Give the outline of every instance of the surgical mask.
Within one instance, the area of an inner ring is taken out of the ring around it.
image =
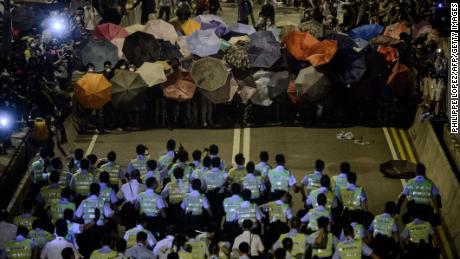
[[[111,72],[111,68],[105,68],[106,73],[107,72]]]
[[[36,43],[31,43],[30,46],[31,48],[35,48],[36,47]]]
[[[120,69],[124,69],[122,70],[126,69],[126,66],[122,65],[121,67],[120,65]]]
[[[89,68],[88,71],[88,72],[93,73],[94,71],[94,69],[93,68]]]
[[[134,72],[135,70],[135,68],[131,68],[133,67],[129,68],[129,71]]]

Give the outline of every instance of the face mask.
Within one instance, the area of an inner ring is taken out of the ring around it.
[[[105,71],[107,72],[111,72],[111,68],[106,68]]]
[[[133,68],[129,68],[129,71],[134,72],[136,70]]]
[[[30,46],[31,48],[35,48],[36,46],[36,44],[35,43],[31,43]]]
[[[88,68],[88,72],[92,73],[93,71],[94,73],[94,69],[90,68],[89,70]]]
[[[126,65],[125,67],[124,65],[119,68],[124,70],[125,68],[126,70]]]

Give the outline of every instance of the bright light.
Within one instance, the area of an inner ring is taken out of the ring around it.
[[[60,17],[54,17],[50,19],[49,24],[49,28],[50,28],[52,32],[57,33],[61,33],[65,31],[67,26],[66,23],[65,19],[64,19]]]
[[[3,117],[1,118],[0,119],[0,128],[6,128],[9,126],[9,122],[10,123],[8,118],[7,117]]]
[[[444,6],[442,2],[439,2],[437,5],[438,8],[443,8],[443,6]]]
[[[63,29],[63,26],[60,21],[55,21],[57,22],[54,22],[52,26],[54,30],[55,30],[59,31]]]

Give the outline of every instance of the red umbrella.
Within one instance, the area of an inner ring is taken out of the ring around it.
[[[179,101],[191,100],[195,92],[196,88],[195,84],[189,81],[180,79],[174,83],[164,88],[163,93],[165,97],[171,99]]]
[[[128,36],[128,32],[122,27],[118,25],[110,23],[104,23],[96,26],[92,36],[96,39],[105,39],[109,41],[110,41],[115,38],[124,38]]]
[[[410,70],[406,65],[402,64],[398,61],[394,66],[390,75],[388,78],[387,83],[392,89],[395,95],[398,96],[406,96],[410,93],[413,80],[412,75]]]
[[[305,101],[299,94],[296,88],[295,81],[296,80],[291,80],[289,83],[287,93],[292,103],[298,106],[302,106],[305,102]]]

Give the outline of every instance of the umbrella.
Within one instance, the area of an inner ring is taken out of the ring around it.
[[[162,66],[163,70],[166,71],[170,70],[173,68],[167,63],[169,62],[163,61],[158,61],[154,62],[154,64],[158,64]]]
[[[268,89],[268,96],[272,99],[274,99],[283,93],[287,92],[288,85],[290,80],[288,71],[279,71],[281,72],[276,72],[271,75],[270,80],[267,85]]]
[[[110,41],[110,42],[117,47],[117,52],[119,60],[120,59],[122,59],[124,55],[123,54],[123,47],[125,39],[123,38],[115,38]]]
[[[144,25],[138,24],[135,24],[125,27],[125,30],[129,33],[127,34],[132,34],[138,31],[143,31],[144,29]]]
[[[437,41],[438,37],[439,39],[439,34],[437,30],[432,27],[431,23],[422,20],[413,26],[413,31],[412,35],[414,39],[415,39],[423,35],[427,35],[427,40],[433,40]]]
[[[337,51],[338,47],[337,42],[336,40],[324,40],[312,46],[308,51],[307,58],[305,59],[311,63],[314,67],[326,64],[330,62],[330,61],[334,56]]]
[[[160,59],[160,53],[161,49],[159,44],[157,40],[150,34],[138,31],[126,37],[123,47],[123,52],[125,57],[131,62],[138,67],[140,67],[144,61],[155,61]]]
[[[222,61],[218,59],[210,57],[206,57],[199,60],[193,63],[190,72],[191,76],[198,87],[199,87],[208,91],[214,91],[222,87],[226,84],[228,77],[229,73],[228,69]]]
[[[292,54],[296,59],[301,60],[306,60],[306,59],[308,55],[308,49],[319,42],[317,39],[308,33],[304,32],[292,31],[284,38],[283,42],[290,54]]]
[[[257,91],[251,98],[251,102],[257,105],[266,106],[270,106],[273,102],[269,97],[267,84],[269,83],[271,75],[273,74],[273,72],[265,71],[258,71],[253,75],[255,86],[256,84]]]
[[[278,41],[283,42],[287,35],[292,32],[294,31],[299,32],[299,30],[297,26],[290,25],[292,26],[287,26],[280,28],[277,36],[274,37],[278,37]],[[277,30],[276,29],[274,33],[276,33]]]
[[[248,55],[249,42],[244,42],[242,41],[237,44],[233,45],[231,45],[226,51],[223,60],[229,65],[232,67],[239,69],[244,70],[248,69],[250,66],[250,61]]]
[[[114,65],[118,60],[118,52],[117,47],[113,45],[113,44],[106,40],[96,40],[90,39],[85,46],[81,49],[81,58],[84,65],[90,63],[94,64],[96,71],[102,71],[104,68],[104,62],[109,61]]]
[[[408,33],[410,32],[410,28],[401,23],[397,22],[399,23],[392,24],[386,27],[384,32],[383,35],[396,39],[400,40],[400,34],[404,32],[404,33]]]
[[[153,63],[149,62],[144,62],[141,67],[138,68],[136,72],[137,73],[139,74],[148,86],[152,86],[157,85],[166,81],[166,76],[164,72],[164,66],[160,63],[157,62]]]
[[[402,64],[398,61],[393,67],[390,75],[388,78],[387,83],[395,94],[397,96],[406,96],[410,93],[412,85],[413,82],[412,77],[410,70],[406,65]]]
[[[170,41],[158,40],[158,42],[160,46],[161,52],[160,50],[160,55],[159,59],[162,60],[179,60],[183,58],[183,56],[180,50],[180,47],[171,43]]]
[[[324,33],[324,25],[314,20],[311,20],[306,22],[301,23],[298,27],[301,32],[307,32],[311,34],[313,36],[317,38],[322,38]]]
[[[188,50],[187,45],[186,36],[179,36],[179,38],[177,42],[177,44],[181,53],[184,57],[187,57],[191,55],[192,53]]]
[[[282,41],[280,39],[280,34],[282,30],[282,29],[276,27],[272,27],[270,30],[273,34],[278,42]]]
[[[414,177],[415,177],[415,173],[416,165],[406,160],[391,160],[384,163],[380,164],[380,172],[384,174],[387,177],[394,179],[410,179]]]
[[[96,26],[92,36],[96,39],[105,39],[109,41],[110,41],[115,38],[124,38],[128,36],[128,32],[122,27],[118,25],[111,23],[104,23]]]
[[[202,91],[202,94],[207,98],[213,103],[216,104],[229,102],[232,100],[238,89],[238,85],[236,81],[229,73],[227,82],[221,87],[214,91]]]
[[[206,57],[218,53],[221,46],[221,38],[220,40],[212,29],[206,30],[199,30],[195,32],[187,38],[187,47],[190,52],[201,57]]]
[[[209,14],[205,14],[203,15],[199,15],[194,18],[197,22],[201,23],[201,28],[204,29],[222,27],[227,27],[226,23],[222,20],[222,18],[216,15]]]
[[[251,66],[255,67],[266,68],[271,68],[275,63],[281,56],[280,46],[273,34],[269,31],[259,31],[249,36],[251,40],[249,45],[248,52],[249,59]]]
[[[336,40],[338,44],[338,50],[346,50],[353,51],[353,48],[357,46],[356,45],[355,41],[348,36],[349,35],[338,33],[335,33],[326,35],[325,36],[324,38],[330,40]]]
[[[377,51],[385,57],[385,59],[388,63],[392,63],[396,60],[398,59],[398,52],[396,48],[390,47],[379,46],[377,50]]]
[[[369,40],[377,36],[382,32],[383,28],[381,25],[377,24],[366,24],[352,29],[349,33],[350,38],[355,39],[360,38],[365,40]]]
[[[400,40],[390,37],[383,35],[379,35],[371,40],[371,43],[375,45],[392,46],[397,44],[401,41]]]
[[[310,102],[316,102],[321,100],[326,97],[329,92],[331,88],[331,83],[327,75],[323,72],[313,67],[308,67],[301,70],[295,81],[295,84],[298,95],[304,99]]]
[[[37,8],[37,5],[33,4],[34,5],[26,5],[21,6],[13,9],[12,20],[13,27],[17,28],[23,31],[27,31],[31,29],[36,26],[37,28],[47,16],[42,10],[41,8]]]
[[[112,84],[112,103],[114,107],[120,110],[125,111],[134,111],[138,110],[142,107],[144,103],[145,93],[147,89],[147,85],[140,75],[140,74],[126,70],[116,70],[114,76],[111,80]]]
[[[201,28],[201,24],[198,22],[192,19],[189,19],[181,25],[181,29],[184,33],[184,34],[188,36],[199,30]]]
[[[360,52],[367,48],[368,45],[369,47],[369,42],[365,40],[360,38],[355,38],[357,39],[353,39],[356,45],[357,46],[353,48],[356,52]]]
[[[295,82],[294,80],[290,80],[288,87],[287,93],[293,104],[300,106],[302,106],[305,102],[305,101],[302,97],[298,95],[298,91],[297,91]]]
[[[169,85],[163,89],[163,93],[166,98],[179,101],[183,101],[192,99],[196,89],[196,85],[189,81],[181,79],[178,79],[177,81],[170,85]]]
[[[228,30],[231,32],[235,32],[236,33],[250,35],[256,32],[256,31],[253,26],[239,23],[236,24],[229,27],[228,26]]]
[[[242,103],[248,103],[249,101],[252,97],[257,91],[256,85],[253,77],[249,75],[249,76],[246,77],[240,80],[236,80],[237,83],[239,87],[238,92],[237,92],[241,99]]]
[[[85,108],[92,109],[100,109],[107,103],[111,100],[112,85],[102,74],[92,73],[87,73],[76,82],[75,95],[80,105]]]
[[[173,25],[160,19],[154,19],[156,20],[152,20],[148,21],[146,25],[145,24],[144,32],[148,33],[152,35],[157,39],[160,39],[171,42],[173,44],[174,44],[178,41],[178,37],[179,37]]]

